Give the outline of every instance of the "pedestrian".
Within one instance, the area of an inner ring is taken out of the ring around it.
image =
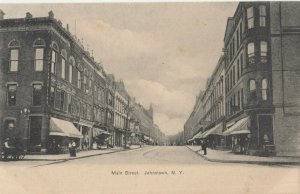
[[[70,156],[71,158],[73,154],[72,153],[72,142],[70,140],[68,146]]]
[[[203,152],[204,150],[204,155],[207,155],[207,144],[206,140],[203,140],[201,145],[202,147]]]
[[[71,147],[72,151],[72,155],[70,156],[75,157],[76,157],[76,144],[74,140],[72,140]]]

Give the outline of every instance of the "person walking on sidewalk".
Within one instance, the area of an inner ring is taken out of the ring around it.
[[[204,155],[207,155],[207,141],[205,140],[203,140],[201,145],[203,152],[204,150]]]
[[[76,157],[76,144],[74,140],[70,141],[72,142],[69,142],[68,148],[69,146],[69,152],[71,157]]]

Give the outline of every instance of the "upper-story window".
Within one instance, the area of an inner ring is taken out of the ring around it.
[[[83,83],[84,87],[83,89],[87,94],[89,90],[88,88],[87,81],[88,71],[86,70],[84,70],[84,74]]]
[[[9,67],[9,71],[12,72],[16,72],[18,71],[19,61],[19,57],[20,43],[16,40],[12,40],[9,44],[8,46],[10,50]]]
[[[34,65],[35,72],[36,71],[43,71],[44,54],[44,48],[46,45],[45,41],[42,39],[39,38],[34,41],[33,46],[35,50]]]
[[[17,84],[9,84],[7,87],[7,102],[8,106],[15,106],[16,104],[16,98]]]
[[[261,41],[260,44],[260,54],[261,60],[260,58],[261,62],[265,62],[263,63],[267,62],[267,50],[268,52],[267,46],[267,42],[265,41]]]
[[[32,102],[32,105],[35,106],[41,106],[42,100],[42,84],[33,84]]]
[[[77,86],[80,90],[81,88],[81,73],[79,69],[77,69]]]
[[[252,42],[250,43],[248,43],[247,48],[248,62],[250,64],[254,64],[255,62],[255,50],[254,43]]]
[[[263,100],[267,100],[268,98],[268,81],[265,77],[262,81],[261,89],[262,91],[262,98]]]
[[[259,8],[259,26],[264,27],[266,26],[266,6],[264,5],[260,5]]]
[[[254,27],[254,16],[253,7],[249,7],[248,9],[247,7],[247,21],[248,29],[250,29]]]
[[[54,41],[51,45],[52,50],[51,55],[51,73],[56,74],[56,70],[57,58],[57,54],[59,50],[59,47],[58,46]]]
[[[62,79],[66,79],[66,64],[67,54],[66,50],[62,49],[64,50],[61,50],[61,57],[62,55],[61,64],[61,77]]]
[[[249,83],[250,97],[254,99],[256,99],[257,95],[256,94],[256,84],[255,80],[250,80]]]
[[[72,57],[70,57],[69,62],[69,69],[68,80],[71,84],[73,80],[73,67],[75,67],[75,59]]]

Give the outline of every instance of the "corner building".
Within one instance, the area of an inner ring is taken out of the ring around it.
[[[38,152],[62,152],[67,150],[67,143],[70,138],[74,138],[81,149],[90,149],[94,138],[99,128],[104,125],[107,120],[106,109],[106,75],[103,69],[84,48],[80,42],[69,32],[68,27],[64,28],[59,20],[54,19],[54,13],[50,11],[48,17],[43,17],[33,18],[31,14],[27,13],[25,18],[11,19],[4,19],[4,14],[1,10],[0,17],[0,81],[1,85],[0,94],[0,122],[1,130],[0,137],[1,143],[13,131],[14,135],[20,137],[23,141],[24,145],[29,151]]]
[[[227,145],[229,144],[235,152],[243,152],[247,143],[249,147],[249,151],[258,152],[263,149],[264,140],[268,139],[270,145],[274,145],[273,121],[274,119],[274,108],[272,104],[272,94],[271,90],[272,76],[272,71],[270,45],[270,3],[261,2],[257,3],[251,3],[244,2],[239,4],[237,9],[233,17],[228,19],[224,42],[226,57],[225,69],[226,117],[226,130],[224,133],[227,137]]]

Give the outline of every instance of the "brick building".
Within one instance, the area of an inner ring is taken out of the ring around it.
[[[8,136],[9,128],[13,127],[15,135],[21,138],[28,149],[32,151],[53,151],[54,148],[66,149],[67,145],[68,139],[75,138],[80,148],[89,149],[96,135],[103,131],[99,127],[107,126],[108,120],[106,105],[110,98],[107,91],[106,75],[101,65],[96,62],[90,54],[75,37],[71,35],[67,28],[63,27],[60,21],[54,19],[54,13],[50,11],[48,17],[33,18],[31,14],[27,13],[25,18],[13,19],[4,19],[2,14],[0,20],[0,44],[1,53],[0,60],[1,68],[0,72],[1,78],[1,98],[0,102],[1,116],[0,124],[1,128],[1,141]]]

